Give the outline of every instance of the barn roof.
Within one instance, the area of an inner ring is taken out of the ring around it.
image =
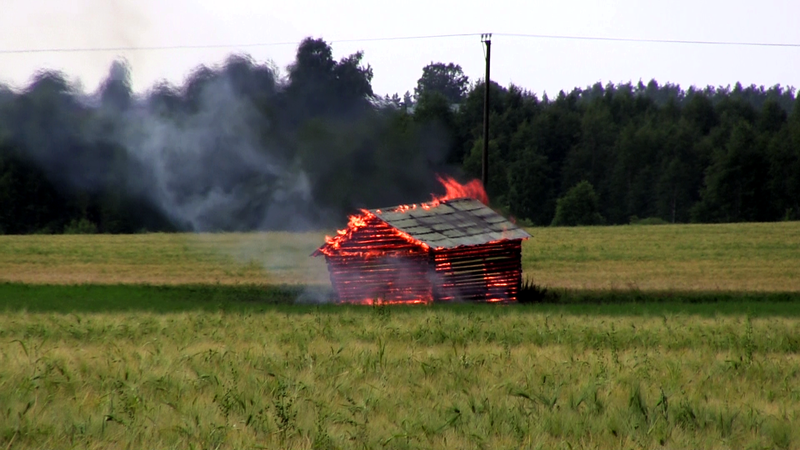
[[[528,239],[530,235],[479,201],[471,198],[462,198],[442,202],[438,206],[426,209],[420,207],[401,212],[396,207],[370,210],[370,212],[391,226],[405,232],[413,238],[426,244],[433,248],[452,248],[463,246],[479,245],[495,241],[505,240]]]

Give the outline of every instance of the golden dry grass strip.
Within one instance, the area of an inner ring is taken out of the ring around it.
[[[103,284],[262,284],[324,284],[328,282],[325,261],[308,257],[324,238],[324,234],[312,233],[221,233],[217,234],[163,233],[128,235],[86,235],[0,236],[0,281],[6,281],[39,284],[71,284],[80,283]]]
[[[587,289],[687,290],[776,291],[800,292],[800,222],[769,223],[594,227],[531,229],[534,239],[527,242],[523,249],[523,266],[527,274],[545,286]]]
[[[589,289],[775,291],[800,292],[800,221],[758,224],[632,226],[528,229],[534,237],[523,245],[523,268],[537,283],[550,287]],[[58,284],[91,283],[208,284],[290,284],[329,285],[324,259],[308,257],[323,241],[325,233],[221,233],[217,234],[173,234],[46,236],[0,236],[0,281]]]

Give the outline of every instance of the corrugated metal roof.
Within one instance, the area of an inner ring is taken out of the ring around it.
[[[443,202],[438,206],[428,209],[419,207],[403,212],[393,212],[397,207],[370,210],[370,212],[385,222],[433,248],[452,248],[468,245],[479,245],[500,240],[528,239],[532,236],[477,200],[468,198],[463,198]]]

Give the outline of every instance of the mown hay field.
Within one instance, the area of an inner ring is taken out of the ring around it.
[[[761,224],[684,225],[553,228],[529,228],[533,238],[523,244],[523,266],[525,273],[539,284],[552,288],[638,290],[799,292],[800,288],[800,221]],[[308,257],[324,240],[324,233],[222,233],[218,234],[176,234],[37,236],[0,236],[0,281],[54,284],[94,283],[111,284],[298,284],[324,286],[329,284],[324,259]]]

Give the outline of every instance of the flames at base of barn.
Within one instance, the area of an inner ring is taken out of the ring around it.
[[[327,261],[332,285],[340,301],[361,304],[426,303],[445,301],[515,302],[521,283],[521,241],[531,236],[473,197],[486,201],[485,193],[479,183],[460,185],[451,179],[441,179],[448,191],[447,195],[419,205],[402,205],[386,209],[364,210],[358,215],[351,216],[348,227],[338,232],[337,236],[326,238],[326,243],[315,252],[314,256],[324,255]]]

